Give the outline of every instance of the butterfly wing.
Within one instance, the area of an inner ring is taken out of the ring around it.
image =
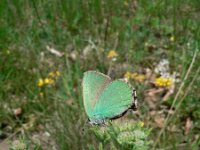
[[[86,112],[90,119],[92,115],[93,117],[94,108],[99,98],[102,93],[102,92],[105,88],[111,81],[110,77],[98,72],[94,71],[88,71],[84,73],[83,82],[82,80],[83,95],[83,99],[84,107]]]
[[[117,80],[112,82],[105,88],[95,106],[94,112],[94,116],[99,120],[107,118],[113,118],[121,114],[127,110],[129,108],[130,108],[133,102],[132,99],[132,88],[126,83],[120,80]]]

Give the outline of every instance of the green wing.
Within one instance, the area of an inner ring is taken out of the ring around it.
[[[99,98],[102,93],[102,92],[105,88],[111,81],[110,77],[98,72],[94,71],[88,71],[84,73],[83,82],[82,80],[83,95],[83,99],[85,110],[88,116],[91,117],[93,116],[94,112],[94,108]]]
[[[115,117],[121,114],[127,110],[132,104],[133,103],[132,98],[132,90],[130,86],[126,83],[120,80],[116,80],[116,81],[111,82],[105,89],[100,96],[98,101],[95,106],[93,118],[99,120],[97,119],[111,118]]]

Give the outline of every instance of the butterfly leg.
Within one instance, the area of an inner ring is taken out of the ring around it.
[[[105,118],[104,120],[103,118],[101,126],[102,125],[104,127],[106,127],[107,126]]]

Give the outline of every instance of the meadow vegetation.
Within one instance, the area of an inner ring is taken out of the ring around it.
[[[36,0],[27,1],[19,0],[1,0],[0,7],[0,149],[38,149],[57,149],[61,150],[74,149],[164,149],[200,149],[200,76],[200,56],[199,52],[200,40],[200,8],[198,0],[120,0],[50,0],[46,1]],[[109,122],[107,127],[89,126],[86,122],[87,118],[83,106],[81,81],[84,72],[89,70],[96,70],[108,75],[115,79],[123,78],[137,90],[138,98],[138,110],[134,112],[130,111],[123,117],[117,120]]]

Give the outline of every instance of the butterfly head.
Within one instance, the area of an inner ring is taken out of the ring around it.
[[[88,120],[89,124],[94,125],[100,125],[105,124],[105,119],[100,118],[99,119],[100,115],[94,115],[93,118],[88,118]]]
[[[100,125],[105,124],[105,120],[99,120],[101,119],[97,120],[88,119],[89,124],[94,125]]]

